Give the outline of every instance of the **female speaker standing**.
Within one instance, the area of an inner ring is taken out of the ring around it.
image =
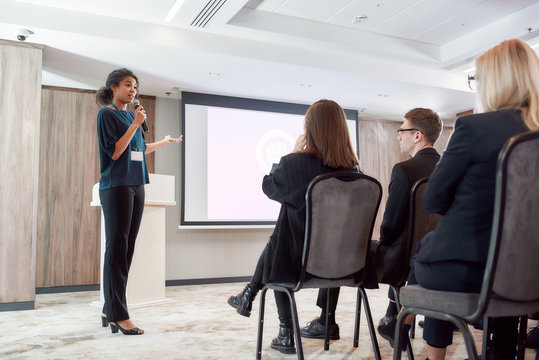
[[[105,223],[106,245],[103,272],[103,286],[105,302],[103,308],[102,323],[105,328],[109,322],[113,333],[120,331],[126,335],[139,335],[145,332],[135,326],[129,317],[126,300],[126,287],[135,244],[144,208],[144,184],[150,183],[146,162],[146,155],[166,144],[181,141],[182,137],[172,138],[168,135],[160,141],[146,144],[144,135],[140,127],[146,119],[145,109],[141,105],[133,112],[126,110],[137,94],[138,78],[128,69],[118,69],[109,74],[105,86],[98,90],[96,97],[98,103],[105,106],[99,112],[97,120],[101,177],[99,183],[100,197]]]

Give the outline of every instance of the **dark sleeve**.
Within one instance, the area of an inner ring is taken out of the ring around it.
[[[287,160],[283,157],[278,164],[273,164],[269,175],[264,176],[262,186],[263,191],[270,199],[283,203],[288,193],[287,168]]]
[[[103,110],[99,112],[97,120],[97,126],[99,145],[108,156],[112,157],[115,150],[115,145],[118,140],[123,134],[118,134],[118,130],[117,121],[118,121],[111,111],[105,111]]]
[[[471,161],[473,146],[475,142],[475,136],[468,122],[457,119],[454,130],[447,147],[436,167],[429,179],[426,190],[423,196],[423,200],[425,208],[429,213],[437,213],[444,215],[452,204],[456,190]]]
[[[390,182],[388,190],[388,197],[380,230],[380,242],[385,245],[389,245],[393,243],[405,229],[408,215],[410,191],[411,186],[410,186],[408,178],[402,167],[397,163],[393,168]]]

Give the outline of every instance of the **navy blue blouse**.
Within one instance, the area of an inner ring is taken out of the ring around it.
[[[105,107],[99,111],[97,119],[97,128],[99,147],[101,178],[99,184],[99,189],[103,190],[115,187],[124,186],[142,185],[149,183],[149,177],[146,162],[145,152],[146,148],[145,139],[141,129],[137,129],[134,136],[125,150],[117,160],[113,160],[112,156],[115,150],[115,144],[125,133],[134,120],[134,114],[130,111],[124,110],[118,111]],[[138,151],[142,152],[142,161],[131,160],[131,151]]]

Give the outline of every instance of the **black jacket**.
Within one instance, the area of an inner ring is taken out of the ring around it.
[[[398,163],[393,167],[386,205],[380,231],[380,243],[374,240],[371,249],[371,256],[376,256],[377,277],[380,282],[394,284],[401,281],[402,277],[407,275],[408,269],[405,265],[409,261],[404,256],[406,249],[406,237],[408,232],[409,220],[410,197],[411,189],[418,180],[430,176],[440,158],[438,152],[433,148],[427,148],[418,152],[411,159]]]
[[[322,161],[313,156],[302,153],[291,153],[281,158],[280,163],[272,169],[271,173],[264,177],[262,187],[264,192],[269,198],[282,204],[275,228],[266,247],[264,263],[264,270],[262,280],[264,284],[270,282],[286,282],[295,283],[299,278],[301,267],[301,258],[303,250],[306,215],[306,204],[305,197],[307,188],[312,179],[320,174],[347,169],[339,168],[330,168],[323,165]]]
[[[498,155],[502,147],[511,136],[529,130],[523,122],[520,110],[505,110],[461,117],[456,121],[454,132],[443,155],[430,178],[423,199],[427,211],[444,215],[429,241],[418,252],[416,262],[462,261],[481,264],[486,263],[492,223],[495,192],[495,174]]]
[[[383,245],[388,246],[405,237],[408,224],[409,215],[410,193],[412,187],[418,180],[430,176],[440,158],[440,156],[434,148],[426,148],[418,152],[411,159],[398,163],[393,167],[388,192],[388,197],[380,230],[380,241]]]

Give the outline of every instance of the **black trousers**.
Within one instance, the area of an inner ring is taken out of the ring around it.
[[[461,292],[480,292],[483,279],[484,269],[483,265],[458,260],[429,263],[416,262],[415,258],[409,274],[408,285],[419,284],[428,289]],[[518,330],[518,317],[492,318],[491,328],[492,332],[492,347],[490,359],[511,359],[515,358]],[[425,317],[423,336],[424,340],[433,347],[444,348],[452,344],[453,330],[452,323],[432,318]],[[416,254],[426,242],[430,241],[432,233],[428,233],[418,244]]]
[[[278,312],[278,316],[281,323],[292,323],[292,315],[290,307],[290,303],[286,294],[282,292],[278,291],[274,291],[275,300]],[[251,280],[251,286],[257,289],[261,289],[265,285],[262,280],[263,276],[264,266],[265,252],[268,251],[268,246],[266,246],[263,251],[258,261],[255,271]]]
[[[144,185],[117,187],[100,191],[100,197],[105,223],[106,246],[103,269],[103,287],[105,303],[103,309],[109,321],[119,321],[129,319],[129,314],[127,309],[126,290],[128,275],[134,252],[135,242],[139,229],[144,207]]]
[[[285,293],[278,291],[274,291],[274,293],[279,319],[281,323],[290,323],[292,318],[289,300],[287,295]],[[266,246],[259,259],[253,276],[251,282],[251,286],[260,290],[265,285],[262,280],[263,276],[265,253],[269,249]],[[334,323],[334,316],[339,296],[340,288],[335,288],[330,295],[330,304],[331,310],[330,314],[333,316],[330,320]],[[325,310],[327,302],[327,293],[328,289],[320,288],[318,296],[317,305],[324,310]]]

